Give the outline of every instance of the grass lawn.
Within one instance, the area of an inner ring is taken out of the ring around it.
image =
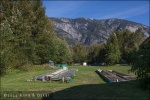
[[[69,69],[73,68],[77,68],[78,70],[75,77],[74,78],[72,83],[69,83],[51,82],[52,81],[46,82],[37,81],[33,82],[29,82],[25,81],[37,75],[39,75],[47,73],[53,71],[53,70],[32,71],[30,72],[23,72],[12,74],[6,75],[2,77],[1,78],[1,98],[4,99],[21,99],[27,98],[30,99],[44,99],[42,100],[49,99],[77,99],[115,99],[113,100],[119,99],[117,100],[124,99],[128,100],[130,99],[137,100],[137,99],[141,100],[142,99],[147,100],[149,97],[149,91],[143,90],[138,87],[138,81],[121,82],[117,83],[107,83],[102,80],[96,73],[95,71],[98,69],[109,70],[114,70],[128,74],[134,76],[134,73],[129,73],[128,70],[132,67],[128,66],[119,66],[115,65],[117,66],[108,66],[110,67],[102,66],[100,67],[96,66],[69,66]]]

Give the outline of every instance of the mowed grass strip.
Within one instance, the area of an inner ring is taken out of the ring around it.
[[[100,78],[95,71],[98,69],[109,70],[114,70],[128,74],[133,76],[135,74],[130,72],[129,71],[131,67],[129,66],[119,66],[115,65],[117,66],[69,66],[69,69],[76,68],[78,69],[75,76],[74,75],[73,81],[72,83],[68,83],[52,82],[51,81],[45,82],[38,81],[32,82],[27,82],[26,80],[30,79],[35,76],[45,74],[53,71],[55,70],[30,71],[32,72],[23,72],[12,74],[6,75],[2,77],[1,78],[1,92],[10,91],[10,92],[13,91],[23,91],[25,92],[30,91],[28,92],[35,91],[45,91],[49,94],[53,93],[52,94],[52,97],[48,98],[49,100],[50,98],[57,99],[69,99],[73,98],[78,99],[119,99],[117,100],[123,99],[127,99],[125,100],[131,99],[140,100],[142,99],[147,100],[149,97],[149,92],[145,90],[140,89],[138,86],[138,81],[134,81],[115,83],[107,83]],[[47,99],[47,97],[44,98],[41,97],[37,99]]]

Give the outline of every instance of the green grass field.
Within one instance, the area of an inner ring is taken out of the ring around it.
[[[23,98],[34,99],[55,99],[83,99],[111,99],[118,100],[123,99],[130,100],[128,99],[139,100],[143,99],[146,100],[149,98],[149,92],[138,87],[138,81],[119,82],[117,83],[107,83],[103,81],[95,71],[98,69],[109,70],[114,70],[125,73],[130,75],[135,76],[134,73],[127,71],[132,67],[128,66],[108,66],[110,67],[102,66],[101,67],[95,66],[69,66],[69,69],[73,68],[77,68],[79,70],[78,71],[73,79],[73,83],[69,83],[51,82],[52,81],[44,82],[39,81],[31,82],[27,82],[26,80],[30,79],[35,76],[47,73],[53,71],[53,70],[32,71],[27,72],[23,72],[6,75],[2,77],[1,78],[1,98],[4,99],[19,99],[17,98],[25,99]],[[34,93],[37,95],[32,97],[30,95],[29,97],[29,93]],[[20,93],[25,95],[23,95],[19,96]],[[41,96],[40,95],[41,93],[45,95]]]

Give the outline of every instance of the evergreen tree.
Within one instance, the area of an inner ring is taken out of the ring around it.
[[[41,64],[46,63],[50,60],[54,59],[57,62],[66,62],[70,60],[71,58],[70,50],[68,45],[65,41],[60,39],[55,35],[54,30],[54,26],[47,16],[45,16],[45,10],[43,6],[42,5],[42,1],[40,0],[22,0],[24,1],[18,0],[4,0],[6,1],[1,1],[1,8],[2,8],[1,12],[2,12],[0,17],[1,19],[1,33],[2,33],[1,37],[2,45],[1,54],[1,58],[3,59],[1,63],[3,71],[4,72],[6,68],[10,66],[13,67],[23,70],[25,70],[21,67],[27,64]],[[59,56],[56,52],[60,52]],[[11,37],[14,37],[10,39],[7,39]]]
[[[0,50],[1,54],[0,55],[0,60],[1,58],[0,65],[0,69],[1,73],[0,73],[1,75],[6,74],[6,72],[7,68],[11,65],[11,61],[14,59],[11,59],[11,56],[13,56],[13,52],[12,54],[13,49],[13,45],[11,44],[11,40],[12,41],[14,37],[13,36],[12,31],[10,27],[10,25],[7,20],[3,20],[5,21],[2,21],[0,25],[1,27],[0,34],[1,32],[0,39],[1,40],[0,43],[1,41],[0,46],[1,47]]]
[[[123,42],[123,46],[122,55],[123,53],[122,58],[127,62],[125,63],[131,64],[132,62],[132,56],[133,52],[137,51],[139,49],[139,45],[140,45],[144,38],[144,34],[141,29],[138,29],[134,32],[129,31],[131,30],[126,29],[123,35],[123,40],[124,38]]]
[[[29,38],[31,31],[30,33],[30,28],[28,24],[29,23],[24,21],[23,11],[19,8],[22,8],[18,5],[23,2],[17,1],[3,1],[2,3],[3,13],[4,11],[3,15],[2,20],[6,20],[5,19],[9,21],[10,27],[12,31],[13,37],[13,41],[12,39],[11,43],[13,46],[13,54],[15,54],[11,57],[12,59],[12,64],[10,65],[14,66],[18,66],[17,67],[22,65],[28,62],[29,61],[28,58],[29,58],[27,54],[26,53],[26,52],[30,52],[32,50],[29,50],[30,47],[29,42],[30,44]]]
[[[89,45],[88,56],[88,60],[90,63],[99,62],[104,62],[105,60],[105,53],[106,55],[105,50],[105,46],[102,44],[103,45],[99,44],[94,44],[90,46]]]
[[[32,4],[33,8],[33,12],[34,14],[33,18],[34,18],[32,22],[33,23],[32,28],[32,38],[34,42],[35,45],[34,48],[33,63],[37,64],[46,63],[51,59],[53,59],[53,58],[55,54],[55,52],[54,54],[56,47],[55,49],[54,45],[58,45],[54,43],[54,39],[56,38],[53,28],[54,30],[54,25],[50,21],[45,15],[45,10],[42,6],[42,4],[41,0],[37,0],[39,1],[34,1],[33,6]]]
[[[134,32],[132,37],[133,37],[132,41],[135,49],[138,50],[140,45],[144,40],[144,36],[145,38],[143,31],[142,33],[142,29],[140,28],[139,28]]]
[[[86,49],[82,44],[78,43],[73,47],[73,58],[74,62],[79,63],[81,63],[87,60],[87,53],[88,53]]]
[[[111,33],[113,34],[108,38],[106,48],[106,62],[108,65],[112,65],[116,63],[118,63],[118,62],[120,58],[120,52],[119,48],[118,41],[117,37],[115,33]]]
[[[143,34],[142,29],[138,28],[140,29],[138,29],[134,32],[132,32],[128,29],[127,29],[124,31],[120,30],[116,32],[117,38],[118,38],[118,42],[121,54],[120,64],[121,63],[126,63],[131,64],[132,60],[132,58],[133,52],[137,51],[139,47],[139,46],[143,40],[144,38],[144,32]]]
[[[55,54],[56,56],[54,60],[56,63],[65,63],[73,61],[72,60],[71,51],[68,44],[67,43],[65,39],[56,38],[58,39],[55,40],[57,44],[56,45],[57,50],[56,48],[55,51],[56,49]]]

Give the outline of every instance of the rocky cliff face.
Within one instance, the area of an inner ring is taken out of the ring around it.
[[[133,32],[137,30],[138,28],[142,28],[143,31],[145,35],[145,37],[148,37],[150,34],[149,29],[150,31],[150,27],[137,23],[125,20],[112,18],[112,19],[99,20],[95,19],[79,18],[74,19],[64,18],[50,18],[50,20],[54,23],[55,27],[55,31],[58,35],[59,36],[65,37],[68,43],[72,45],[78,42],[80,42],[87,45],[92,44],[101,43],[105,43],[107,39],[113,31],[119,30],[120,29],[124,30],[128,28],[129,30]]]

